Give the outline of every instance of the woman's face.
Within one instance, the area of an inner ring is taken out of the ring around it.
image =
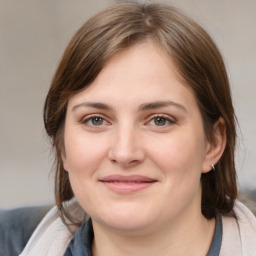
[[[77,199],[86,212],[91,216],[94,223],[109,228],[124,231],[140,231],[165,227],[167,225],[175,225],[192,215],[201,215],[201,194],[200,179],[201,173],[209,171],[211,163],[207,160],[207,153],[209,146],[204,134],[202,120],[196,101],[190,89],[182,84],[179,79],[174,65],[167,54],[153,43],[147,42],[136,45],[122,51],[112,58],[90,86],[70,99],[68,105],[65,127],[64,139],[65,145],[64,168],[68,171],[72,188]]]

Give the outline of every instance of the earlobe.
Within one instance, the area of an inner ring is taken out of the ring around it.
[[[210,171],[216,169],[212,167],[217,164],[217,163],[221,157],[225,149],[226,145],[226,125],[224,120],[221,116],[215,124],[214,123],[213,131],[213,135],[210,141],[208,141],[205,158],[202,168],[202,173],[206,173]]]

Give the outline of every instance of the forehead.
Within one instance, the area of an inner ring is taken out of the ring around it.
[[[150,41],[140,43],[136,44],[117,53],[109,60],[93,82],[86,88],[82,92],[77,94],[70,99],[70,104],[74,104],[74,101],[93,100],[97,100],[113,102],[119,101],[119,103],[127,104],[127,102],[136,104],[136,101],[145,102],[151,102],[156,100],[161,101],[173,100],[173,97],[176,101],[185,102],[189,102],[194,101],[193,93],[190,90],[188,86],[184,86],[176,67],[169,54],[159,46]]]

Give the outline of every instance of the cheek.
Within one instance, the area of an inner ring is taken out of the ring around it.
[[[202,144],[200,142],[196,143],[196,142],[192,137],[186,139],[183,135],[183,138],[179,138],[177,137],[167,140],[163,143],[157,147],[154,147],[154,149],[152,149],[152,156],[157,155],[157,159],[161,159],[160,162],[165,163],[169,163],[175,166],[180,166],[188,164],[194,165],[192,164],[197,161],[201,162],[203,153],[201,152],[203,151],[198,144]]]
[[[175,132],[175,135],[169,135],[162,139],[159,137],[154,140],[154,147],[148,147],[148,157],[156,170],[161,171],[162,187],[161,193],[154,195],[156,196],[157,208],[162,209],[166,209],[160,213],[168,218],[174,214],[180,215],[188,207],[196,205],[200,205],[201,193],[200,182],[202,158],[204,145],[203,139],[196,139],[195,134],[191,135],[191,132],[187,131],[186,133]]]
[[[65,167],[69,174],[69,177],[72,189],[78,201],[87,209],[88,205],[93,205],[95,202],[95,197],[91,197],[91,193],[87,193],[87,191],[94,191],[94,189],[97,185],[97,170],[99,169],[104,157],[105,153],[105,149],[103,141],[95,138],[93,136],[87,137],[83,134],[78,132],[70,133],[69,132],[69,136],[66,136],[65,141],[66,152]]]
[[[100,140],[95,136],[86,136],[82,133],[76,132],[71,132],[67,131],[68,136],[65,136],[65,146],[66,156],[64,160],[64,164],[65,168],[70,174],[70,176],[75,175],[88,175],[94,172],[98,165],[100,161],[105,155],[106,149],[104,141]]]
[[[154,143],[155,146],[151,148],[150,153],[150,157],[154,162],[162,171],[166,177],[172,178],[172,182],[181,182],[186,180],[190,180],[194,175],[198,181],[200,178],[204,156],[205,145],[204,138],[200,137],[201,136],[197,137],[195,133],[190,134],[189,130],[187,133],[177,133],[173,136],[168,137],[163,140],[159,140]]]

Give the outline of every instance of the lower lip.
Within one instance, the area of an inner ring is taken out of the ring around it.
[[[143,190],[152,186],[156,182],[102,182],[102,184],[112,191],[123,194],[127,194],[132,193]]]

